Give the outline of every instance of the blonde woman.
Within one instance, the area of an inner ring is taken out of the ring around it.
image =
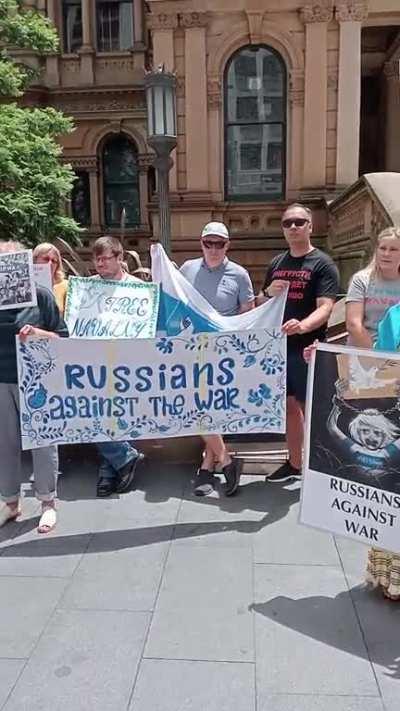
[[[33,251],[33,261],[38,264],[49,263],[51,268],[51,272],[53,291],[57,305],[62,315],[64,313],[66,296],[68,284],[68,280],[66,279],[62,264],[62,260],[60,252],[57,247],[50,243],[42,243],[37,245]]]
[[[372,348],[376,340],[378,324],[383,317],[388,308],[400,302],[400,227],[391,227],[382,231],[378,237],[374,256],[370,264],[364,269],[356,273],[351,280],[346,298],[346,325],[349,335],[348,344],[357,347]]]

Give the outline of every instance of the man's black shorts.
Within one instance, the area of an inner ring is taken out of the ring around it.
[[[299,403],[304,403],[306,399],[307,378],[308,366],[304,359],[302,350],[287,352],[287,396],[293,396]]]

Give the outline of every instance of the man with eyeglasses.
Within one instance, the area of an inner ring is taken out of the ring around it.
[[[124,493],[131,487],[134,477],[137,464],[145,457],[127,442],[110,442],[95,443],[102,459],[99,469],[97,488],[97,497],[107,497],[114,493]],[[97,239],[93,246],[93,261],[97,273],[93,278],[120,281],[139,281],[127,272],[123,269],[123,248],[119,240],[110,236],[104,236]]]
[[[308,208],[295,202],[285,210],[281,222],[284,236],[289,247],[287,251],[273,258],[267,270],[263,288],[257,299],[258,304],[277,295],[289,286],[284,318],[283,330],[287,335],[287,426],[286,433],[289,458],[275,473],[265,479],[269,482],[281,482],[291,479],[301,479],[302,451],[304,436],[304,406],[306,397],[307,365],[303,358],[303,350],[316,339],[323,341],[326,333],[327,323],[331,314],[339,288],[339,277],[338,270],[329,256],[312,245],[310,240],[312,231],[312,213]]]
[[[201,245],[203,256],[199,258],[186,261],[179,270],[197,290],[221,315],[232,316],[249,310],[254,307],[254,293],[250,277],[247,271],[238,264],[228,259],[227,254],[230,243],[228,228],[222,223],[218,222],[210,222],[204,228],[201,235]],[[202,464],[197,473],[194,484],[194,494],[200,496],[209,495],[213,490],[215,464],[222,466],[221,470],[226,480],[225,496],[231,496],[236,492],[240,481],[240,465],[238,460],[231,457],[220,435],[209,435],[204,437],[206,445]]]

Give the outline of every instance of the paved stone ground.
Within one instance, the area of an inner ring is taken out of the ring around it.
[[[0,710],[5,711],[261,711],[398,711],[400,704],[400,605],[388,602],[362,586],[366,547],[297,525],[299,485],[264,484],[263,478],[246,476],[237,496],[226,500],[220,491],[208,499],[195,499],[190,492],[191,465],[147,463],[138,471],[135,492],[108,500],[95,500],[95,462],[67,461],[60,482],[59,526],[45,539],[36,533],[38,507],[27,486],[23,521],[0,530]]]

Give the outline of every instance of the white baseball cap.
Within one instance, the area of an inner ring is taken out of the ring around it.
[[[227,228],[224,223],[218,222],[210,222],[205,225],[201,234],[201,238],[211,236],[220,237],[226,240],[229,240],[229,233]]]

